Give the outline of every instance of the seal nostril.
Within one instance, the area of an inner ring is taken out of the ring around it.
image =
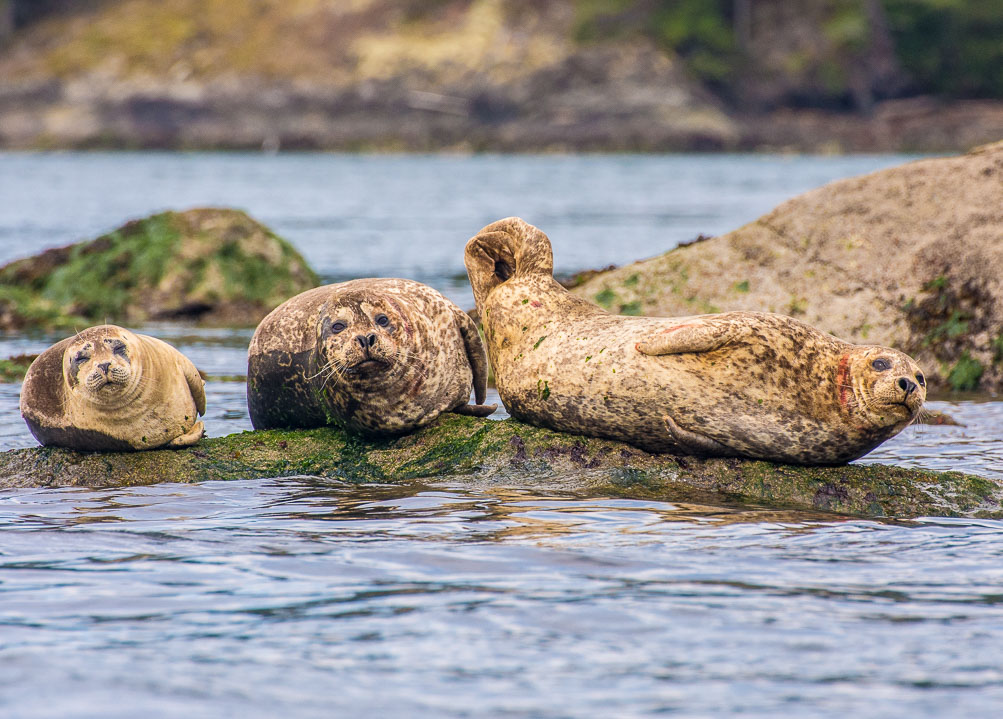
[[[359,335],[355,337],[360,346],[364,349],[369,346],[369,341],[367,336]]]
[[[97,366],[104,372],[107,372],[109,368],[111,363],[109,362],[103,362],[105,363],[101,363]]]
[[[375,343],[377,338],[376,337],[375,333],[370,333],[367,337],[368,342],[368,346],[372,347]]]
[[[917,387],[917,385],[906,377],[900,377],[897,383],[900,388],[908,394],[915,390]]]

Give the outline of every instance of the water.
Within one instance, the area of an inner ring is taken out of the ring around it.
[[[408,487],[366,486],[306,477],[103,490],[44,489],[0,491],[0,717],[447,717],[836,716],[989,717],[1003,705],[1003,522],[922,518],[899,522],[851,521],[826,515],[763,509],[515,491],[470,492],[448,479]],[[244,207],[292,241],[326,278],[399,274],[425,280],[465,306],[472,304],[462,275],[461,243],[488,221],[516,213],[545,228],[554,240],[559,272],[652,256],[698,234],[717,234],[749,221],[784,199],[825,181],[902,162],[902,157],[394,157],[107,154],[5,155],[0,156],[0,261],[92,236],[155,210],[215,204]],[[913,426],[863,460],[1003,476],[1003,402],[945,399],[930,403],[965,426]],[[243,375],[249,330],[153,327],[145,329],[177,345],[211,376]],[[208,384],[207,430],[214,436],[249,428],[242,383],[213,380]],[[0,450],[35,444],[17,413],[18,385],[0,385]],[[0,336],[0,357],[44,349],[57,335]]]

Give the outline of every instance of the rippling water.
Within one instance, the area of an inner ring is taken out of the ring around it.
[[[993,716],[1003,701],[1003,546],[1000,522],[931,520],[894,525],[761,510],[513,492],[473,494],[457,489],[362,487],[306,478],[98,491],[40,490],[1,495],[0,693],[18,716],[187,716],[628,717],[678,713],[685,716]]]
[[[901,522],[850,521],[827,515],[762,509],[514,491],[470,492],[450,481],[405,487],[363,486],[305,477],[105,490],[47,489],[0,491],[0,717],[521,717],[762,716],[986,717],[1003,707],[1003,522],[920,518]],[[60,154],[0,156],[0,261],[95,234],[156,209],[210,204],[241,205],[291,239],[326,278],[403,274],[427,281],[468,306],[460,249],[465,238],[496,217],[517,213],[544,227],[553,238],[560,272],[651,256],[699,233],[720,233],[752,219],[787,197],[834,178],[897,163],[906,158],[654,157],[402,157]],[[912,426],[863,460],[1003,476],[1003,403],[946,398],[930,403],[965,426]],[[154,326],[145,329],[174,343],[212,376],[243,375],[249,331]],[[214,436],[249,428],[242,382],[211,381],[206,428]],[[0,450],[35,445],[17,411],[19,384],[0,385]],[[0,357],[43,349],[59,336],[0,336]]]

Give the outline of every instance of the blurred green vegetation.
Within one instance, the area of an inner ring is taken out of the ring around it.
[[[1003,97],[1003,2],[999,0],[883,0],[899,60],[910,75],[917,90],[956,97]]]
[[[1003,98],[1003,3],[999,0],[814,0],[786,4],[776,0],[575,0],[576,23],[575,38],[582,43],[642,34],[681,57],[695,77],[714,88],[729,90],[756,72],[757,58],[748,45],[754,32],[760,45],[784,44],[783,33],[802,31],[813,23],[821,41],[817,47],[819,83],[832,94],[849,91],[850,75],[848,65],[867,63],[866,50],[883,32],[891,42],[894,56],[905,76],[904,86],[909,93],[938,94],[956,98]],[[789,52],[785,62],[792,75],[809,63],[803,48]]]

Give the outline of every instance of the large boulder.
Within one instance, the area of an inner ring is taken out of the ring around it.
[[[1003,145],[1002,141],[957,157],[922,160],[860,177],[835,182],[791,199],[757,220],[725,235],[680,247],[654,258],[591,276],[572,291],[617,313],[674,316],[735,310],[770,311],[791,315],[852,342],[893,346],[911,354],[921,363],[935,389],[1003,391]]]
[[[264,315],[287,298],[319,284],[317,276],[294,247],[243,212],[227,209],[195,209],[184,212],[167,212],[131,222],[94,240],[51,250],[0,267],[0,329],[16,330],[28,327],[61,327],[108,321],[134,325],[153,320],[186,320],[210,324],[255,325]]]

